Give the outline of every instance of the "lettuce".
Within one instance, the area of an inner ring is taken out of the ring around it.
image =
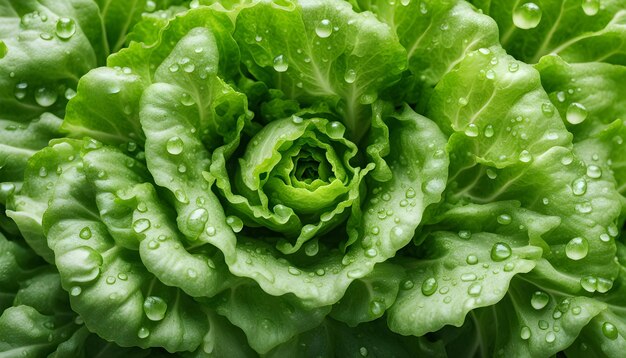
[[[328,0],[176,1],[0,1],[0,120],[4,130],[0,134],[0,356],[65,357],[99,356],[266,357],[307,356],[619,356],[626,348],[624,221],[626,217],[626,103],[625,10],[619,1],[546,0],[531,2],[445,0],[353,1]]]

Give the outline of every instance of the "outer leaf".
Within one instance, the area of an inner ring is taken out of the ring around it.
[[[370,0],[353,0],[352,3],[360,10],[368,10],[374,12],[380,20],[388,24],[396,33],[401,43],[407,51],[410,77],[403,79],[394,92],[407,97],[409,103],[419,102],[419,106],[424,107],[433,88],[445,73],[449,72],[467,54],[480,48],[492,46],[498,44],[498,33],[497,26],[491,18],[476,11],[471,5],[464,1],[452,0],[402,1]]]
[[[558,54],[570,62],[604,62],[620,64],[626,64],[626,13],[621,0],[584,1],[574,0],[538,0],[533,2],[538,6],[539,11],[527,11],[532,14],[527,15],[523,7],[526,1],[490,0],[475,0],[474,2],[498,23],[500,30],[500,41],[505,49],[515,57],[529,63],[537,63],[543,55]],[[513,20],[516,13],[518,18],[517,24]]]
[[[235,325],[241,327],[246,334],[250,345],[257,352],[263,354],[276,346],[289,340],[298,334],[318,326],[330,310],[330,307],[325,307],[310,309],[304,308],[299,301],[291,296],[276,297],[267,295],[255,284],[245,284],[232,288],[216,299],[216,312],[227,317]]]
[[[324,99],[341,113],[350,138],[357,142],[368,129],[370,117],[367,106],[375,101],[383,89],[395,82],[406,66],[406,55],[387,26],[379,22],[369,14],[355,14],[347,3],[326,0],[322,1],[287,1],[280,5],[270,1],[263,1],[256,5],[242,10],[237,18],[235,37],[241,47],[244,64],[255,77],[271,87],[281,89],[290,99],[294,99],[306,106]]]
[[[461,326],[470,310],[495,304],[507,293],[509,282],[515,274],[528,272],[534,268],[536,260],[540,258],[542,249],[529,245],[530,228],[528,235],[522,231],[502,229],[493,214],[482,216],[494,210],[500,212],[498,207],[486,207],[462,208],[460,212],[450,212],[441,225],[447,229],[460,228],[457,232],[435,232],[426,237],[422,247],[426,255],[417,260],[407,263],[409,278],[389,312],[389,324],[391,329],[402,334],[420,335],[438,330],[447,324]],[[526,212],[510,208],[505,211],[514,222],[515,228],[531,223]],[[555,227],[554,221],[546,220],[541,235]]]
[[[530,67],[514,60],[497,49],[483,49],[469,56],[455,69],[444,77],[437,87],[429,108],[432,118],[453,133],[449,145],[453,157],[449,200],[467,200],[481,203],[508,198],[521,199],[522,206],[542,214],[561,217],[561,226],[544,239],[551,248],[543,253],[555,268],[574,280],[565,279],[555,284],[568,284],[573,292],[583,290],[581,285],[574,285],[575,280],[583,281],[595,277],[610,281],[617,276],[617,266],[611,264],[615,249],[612,243],[601,240],[619,215],[619,201],[611,178],[586,176],[588,168],[574,156],[571,150],[571,138],[540,85],[538,74]],[[570,259],[565,247],[571,240],[578,237],[584,238],[589,246],[581,260]],[[593,292],[597,288],[587,287]]]
[[[87,326],[101,335],[124,346],[135,345],[142,347],[162,346],[171,351],[182,350],[193,350],[200,344],[206,324],[196,306],[176,288],[171,288],[162,284],[146,271],[137,253],[115,246],[106,226],[98,219],[99,209],[94,205],[95,200],[93,188],[79,165],[72,165],[59,178],[54,196],[44,218],[49,245],[55,252],[56,263],[59,268],[64,289],[70,292],[73,309],[82,316]],[[135,227],[135,232],[141,233],[139,226],[142,220]],[[98,171],[93,175],[98,178]],[[132,178],[127,184],[132,185]]]

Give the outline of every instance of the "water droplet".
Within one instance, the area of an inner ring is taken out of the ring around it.
[[[346,83],[354,83],[356,79],[356,71],[352,69],[348,69],[345,73],[344,75],[344,79]]]
[[[520,331],[520,338],[523,340],[528,340],[531,336],[531,331],[529,327],[527,326],[523,326]]]
[[[582,3],[582,9],[584,13],[588,16],[594,16],[599,12],[600,6],[600,0],[583,0]]]
[[[329,37],[332,33],[333,29],[332,27],[332,23],[327,19],[322,19],[317,25],[315,29],[316,35],[321,38],[325,38]]]
[[[167,304],[162,298],[154,296],[150,296],[145,299],[143,306],[144,311],[149,320],[154,321],[161,321],[165,316],[167,309]]]
[[[458,236],[463,239],[466,240],[470,239],[472,235],[471,231],[467,230],[461,230],[458,232]]]
[[[519,160],[524,163],[527,163],[531,161],[532,159],[532,155],[526,150],[522,150],[519,155]]]
[[[467,282],[471,281],[475,281],[477,278],[477,276],[475,274],[471,273],[466,273],[461,275],[461,281]]]
[[[201,232],[204,228],[204,227],[208,220],[209,215],[206,209],[202,208],[198,208],[190,213],[187,219],[187,224],[189,228],[192,232]]]
[[[506,243],[501,242],[497,242],[499,243],[494,244],[491,250],[491,251],[490,255],[492,260],[498,262],[503,261],[510,257],[512,253],[511,247]]]
[[[293,115],[292,118],[292,122],[295,124],[300,124],[304,122],[303,118],[295,115]]]
[[[502,225],[509,225],[512,221],[512,217],[508,214],[502,214],[497,217],[497,222]]]
[[[590,276],[585,276],[580,279],[580,280],[581,287],[586,291],[592,293],[596,291],[598,281],[596,277]]]
[[[430,277],[423,281],[421,288],[421,290],[422,294],[426,296],[430,296],[436,292],[438,285],[437,281],[434,277]]]
[[[404,281],[403,281],[401,285],[401,288],[405,290],[409,290],[413,288],[414,286],[414,282],[412,280],[408,279]]]
[[[587,183],[585,179],[584,178],[580,178],[575,180],[572,184],[572,191],[574,195],[580,196],[585,194],[587,189]]]
[[[144,339],[148,337],[150,334],[150,333],[149,329],[148,329],[144,327],[140,328],[138,332],[138,336],[140,339]]]
[[[582,259],[587,256],[588,250],[588,242],[585,238],[577,237],[572,239],[566,244],[565,251],[568,258],[572,260],[578,260]]]
[[[273,61],[273,67],[275,71],[280,72],[286,72],[288,69],[289,65],[284,55],[280,55],[276,57],[275,57]]]
[[[473,283],[468,287],[468,291],[467,291],[470,296],[479,296],[482,290],[482,286],[478,283]]]
[[[386,306],[384,302],[381,302],[377,300],[375,300],[370,303],[370,311],[373,316],[377,317],[381,315],[385,312]]]
[[[233,232],[237,233],[241,231],[242,230],[244,225],[242,221],[239,217],[235,216],[228,216],[226,219],[226,223],[230,226],[233,231]]]
[[[521,29],[530,29],[534,28],[538,26],[541,20],[542,16],[542,10],[536,3],[529,2],[517,7],[513,10],[512,19],[515,26]]]
[[[76,25],[74,20],[66,17],[62,17],[57,20],[56,27],[56,34],[59,38],[64,39],[69,39],[75,34],[76,30]]]
[[[496,79],[495,78],[495,72],[493,70],[490,70],[486,71],[485,77],[490,80]]]
[[[568,107],[566,111],[566,117],[567,121],[571,124],[576,125],[581,123],[587,118],[588,112],[585,106],[576,102],[572,102]]]
[[[461,106],[466,106],[468,103],[468,99],[465,97],[460,97],[458,100],[458,104]]]
[[[90,228],[89,227],[85,227],[80,230],[79,235],[80,238],[86,240],[90,239],[92,236],[92,232]]]
[[[117,276],[119,280],[126,281],[128,279],[128,275],[124,273],[119,273]]]
[[[166,145],[166,149],[168,153],[174,155],[178,155],[183,152],[184,146],[184,144],[181,138],[177,136],[174,136],[167,141]]]
[[[335,121],[331,122],[329,122],[326,126],[326,130],[328,134],[331,138],[342,138],[344,135],[345,131],[345,127],[342,123]]]
[[[468,255],[466,259],[467,264],[472,265],[474,265],[478,263],[478,259],[476,255]]]
[[[313,240],[313,241],[308,242],[304,247],[305,254],[310,257],[317,255],[317,254],[319,251],[319,245],[317,240]]]
[[[603,278],[599,277],[601,278],[597,278],[596,290],[600,293],[605,293],[609,291],[612,287],[613,285],[613,281],[609,279]]]
[[[150,220],[143,218],[136,220],[132,225],[134,232],[139,234],[149,229],[151,225],[151,224]]]
[[[368,356],[368,352],[367,348],[363,346],[364,347],[360,347],[359,352],[359,353],[362,357],[366,357]]]
[[[471,123],[466,127],[465,132],[465,134],[469,137],[477,137],[479,134],[479,130],[477,125],[473,123]]]
[[[531,299],[531,306],[536,310],[540,310],[544,308],[549,302],[550,298],[548,294],[542,291],[537,291],[532,294]]]
[[[484,132],[484,136],[487,138],[491,138],[495,134],[493,126],[491,124],[486,126]]]
[[[53,105],[57,101],[58,95],[56,91],[43,87],[39,88],[35,91],[35,100],[40,106],[45,107],[49,107]]]
[[[70,289],[70,295],[75,297],[80,295],[82,292],[82,288],[78,286],[75,286]]]
[[[41,176],[42,178],[47,176],[48,174],[48,172],[46,168],[42,166],[39,170],[38,174],[39,174],[40,178]]]
[[[15,97],[19,100],[21,100],[25,98],[27,92],[26,91],[28,87],[28,84],[25,82],[21,82],[16,84],[14,93]]]
[[[543,114],[548,117],[552,117],[554,113],[554,109],[553,104],[545,102],[547,103],[543,103],[541,107]]]
[[[378,251],[375,248],[371,248],[365,251],[365,256],[371,258],[375,257],[378,255]]]
[[[589,165],[587,168],[587,169],[586,173],[588,177],[596,179],[600,178],[602,175],[602,171],[600,167],[595,165]]]
[[[196,271],[192,269],[188,269],[187,271],[187,275],[188,277],[193,279],[197,277],[197,273]]]
[[[177,72],[179,69],[179,65],[175,63],[169,66],[169,71],[173,73]]]
[[[194,99],[191,95],[187,93],[183,93],[181,96],[180,101],[184,106],[191,106],[195,104],[195,100]]]
[[[614,340],[618,338],[618,334],[619,334],[617,327],[613,324],[609,322],[604,322],[602,326],[602,332],[604,336],[612,340]]]
[[[110,285],[111,285],[115,284],[116,280],[117,279],[113,276],[108,276],[106,279],[106,283]]]
[[[556,336],[554,332],[548,332],[546,335],[545,339],[547,343],[552,343],[556,340]]]
[[[518,71],[519,69],[519,63],[515,62],[511,62],[510,64],[509,62],[508,68],[509,72],[511,72],[513,73]]]
[[[151,12],[155,11],[157,6],[155,2],[151,0],[148,0],[144,8],[146,12]]]
[[[549,323],[547,321],[543,320],[539,320],[538,323],[538,327],[543,330],[545,330],[549,328]]]
[[[43,32],[40,34],[40,38],[47,41],[51,40],[54,37],[50,34],[45,32]]]
[[[158,242],[154,240],[150,240],[150,242],[148,244],[148,248],[152,250],[155,250],[159,248],[160,246],[159,242]]]

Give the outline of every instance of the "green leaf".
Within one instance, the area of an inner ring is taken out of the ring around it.
[[[403,278],[402,269],[398,266],[386,264],[378,264],[370,274],[358,280],[355,280],[348,288],[341,301],[334,305],[330,315],[335,319],[345,323],[352,327],[364,322],[369,322],[382,317],[386,310],[394,303],[400,287],[400,282]]]
[[[383,319],[361,324],[356,327],[349,327],[342,323],[328,319],[317,327],[298,336],[288,342],[277,347],[268,353],[267,357],[275,358],[290,356],[307,357],[311,356],[320,357],[397,357],[414,357],[418,356],[439,357],[446,357],[445,350],[441,342],[432,342],[423,337],[406,337],[390,332]]]
[[[324,307],[311,309],[303,307],[299,301],[291,296],[282,296],[278,297],[267,295],[255,284],[242,284],[231,289],[216,298],[215,307],[217,313],[225,316],[235,325],[240,327],[245,332],[251,347],[259,353],[263,354],[276,346],[289,340],[298,334],[318,326],[330,311],[330,307]]]
[[[400,42],[407,51],[409,76],[403,79],[394,91],[403,96],[411,103],[419,102],[418,106],[424,107],[428,102],[429,94],[444,74],[448,72],[470,52],[498,44],[498,29],[493,19],[477,11],[465,1],[451,0],[403,1],[389,1],[385,0],[365,1],[353,0],[352,2],[356,8],[362,11],[369,10],[376,14],[379,19],[393,28]]]
[[[524,1],[494,0],[478,0],[473,1],[487,14],[497,21],[500,31],[500,43],[510,54],[523,61],[530,63],[537,63],[543,55],[557,54],[570,62],[605,62],[619,64],[626,64],[626,45],[624,41],[626,37],[626,14],[621,0],[586,1],[572,0],[536,0],[530,5]]]
[[[269,1],[263,1],[251,7],[242,9],[237,18],[235,36],[241,48],[243,61],[250,73],[270,87],[281,89],[290,99],[294,99],[306,106],[322,101],[327,102],[340,113],[348,132],[348,137],[357,142],[368,129],[370,117],[368,106],[381,95],[383,90],[399,79],[401,73],[406,67],[406,54],[389,28],[367,13],[356,14],[347,3],[326,0],[322,1],[308,1],[286,1],[279,4]]]
[[[55,251],[55,260],[60,272],[62,285],[69,292],[73,310],[81,315],[87,327],[109,340],[113,340],[124,346],[135,345],[140,347],[161,346],[171,351],[184,350],[194,350],[201,342],[207,324],[198,305],[178,289],[166,286],[149,273],[143,264],[139,253],[116,245],[106,227],[99,219],[99,211],[95,204],[95,197],[98,187],[94,182],[100,171],[91,172],[92,168],[88,163],[89,154],[85,154],[87,175],[83,172],[82,165],[71,165],[59,177],[51,203],[44,216],[45,229],[50,247]],[[138,234],[146,230],[150,223],[144,218],[134,221],[133,229]],[[187,274],[193,277],[191,268]],[[132,185],[132,178],[127,181]]]
[[[563,276],[572,278],[552,283],[568,285],[570,292],[596,291],[595,287],[580,285],[593,278],[609,282],[617,276],[617,266],[611,263],[615,253],[615,245],[609,240],[603,240],[620,213],[620,200],[611,177],[587,176],[588,168],[572,151],[571,134],[565,130],[564,125],[541,86],[538,73],[531,67],[509,57],[499,48],[480,50],[468,56],[437,85],[429,106],[429,115],[452,135],[448,146],[451,153],[451,181],[447,195],[448,201],[484,203],[507,199],[520,200],[522,207],[544,215],[561,217],[561,226],[542,239],[551,247],[542,254],[549,260],[555,270],[563,272]]]
[[[128,1],[108,0],[95,0],[99,7],[106,36],[105,43],[107,54],[111,53],[115,53],[125,46],[128,33],[132,30],[134,26],[141,18],[144,12],[150,13],[156,10],[166,9],[171,5],[184,2],[180,0],[132,0]]]
[[[458,326],[462,325],[468,312],[476,308],[495,304],[503,298],[514,275],[528,272],[535,267],[535,261],[541,257],[542,249],[528,243],[540,240],[540,236],[558,226],[558,219],[542,217],[518,208],[511,202],[481,206],[473,205],[452,210],[445,215],[439,225],[442,230],[456,230],[455,232],[435,231],[424,237],[420,249],[424,253],[416,260],[409,261],[405,264],[409,278],[404,283],[395,303],[389,310],[389,324],[391,329],[402,334],[422,335],[439,329],[448,324]],[[499,223],[503,217],[509,221],[505,227]]]

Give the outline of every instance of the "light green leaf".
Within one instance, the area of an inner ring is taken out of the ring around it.
[[[252,7],[242,9],[237,18],[235,37],[241,47],[243,61],[250,73],[270,87],[281,89],[290,99],[295,99],[303,105],[326,101],[341,114],[349,137],[357,143],[369,127],[370,116],[368,107],[381,95],[383,90],[395,82],[406,67],[406,54],[388,27],[378,21],[369,13],[356,14],[347,3],[327,0],[321,1],[308,1],[286,1],[280,4],[269,1],[262,1]]]
[[[537,0],[528,5],[530,2],[518,0],[477,0],[472,1],[497,22],[500,30],[500,42],[509,53],[519,59],[529,63],[537,63],[543,55],[557,54],[570,62],[604,62],[620,64],[626,64],[626,12],[621,0],[584,1],[576,0]]]

